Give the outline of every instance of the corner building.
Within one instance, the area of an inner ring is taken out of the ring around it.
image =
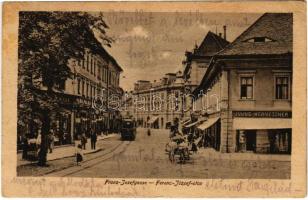
[[[207,120],[197,127],[205,136],[203,142],[205,146],[212,147],[222,152],[245,152],[268,153],[291,153],[292,131],[292,72],[293,32],[292,28],[293,24],[293,15],[288,13],[282,14],[266,13],[261,17],[223,50],[214,56],[200,84],[193,92],[195,96],[201,92],[205,94],[202,98],[208,98],[207,104],[203,106],[207,109],[205,113]]]

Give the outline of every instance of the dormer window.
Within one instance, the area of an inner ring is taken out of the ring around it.
[[[257,43],[272,42],[273,40],[269,38],[265,37],[256,37],[249,39],[244,42]]]

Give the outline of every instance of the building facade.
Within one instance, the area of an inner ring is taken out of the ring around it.
[[[224,31],[223,38],[221,33],[218,35],[210,31],[208,32],[199,46],[196,45],[193,51],[189,52],[189,51],[185,52],[186,59],[183,62],[184,67],[184,71],[183,76],[185,84],[185,92],[186,96],[185,101],[185,117],[187,118],[191,116],[192,112],[192,101],[194,97],[189,95],[199,86],[204,75],[209,66],[211,60],[214,55],[221,50],[230,43],[226,40],[226,26],[224,26]]]
[[[84,59],[78,60],[70,59],[67,65],[70,69],[70,77],[55,85],[53,89],[55,101],[59,104],[59,109],[51,112],[51,128],[54,132],[55,140],[55,145],[67,144],[71,143],[75,140],[83,133],[90,135],[90,129],[99,134],[104,132],[115,131],[115,124],[120,115],[116,109],[107,109],[108,97],[113,95],[121,97],[124,91],[119,86],[119,78],[122,70],[113,57],[109,54],[102,47],[94,52],[85,48]],[[23,129],[19,128],[18,136],[26,135],[30,137],[37,137],[42,123],[39,118],[33,116],[29,124],[26,124]],[[39,93],[43,94],[47,91],[45,86],[43,76],[33,79],[34,88]]]
[[[182,118],[183,114],[183,99],[181,98],[183,95],[184,83],[182,75],[180,71],[176,73],[169,73],[164,76],[160,81],[155,81],[152,83],[148,81],[141,80],[137,81],[133,92],[134,106],[134,115],[138,125],[143,127],[162,128],[162,129],[170,127],[173,122]]]
[[[194,91],[194,96],[201,93],[205,94],[197,100],[203,106],[204,110],[203,114],[207,120],[200,124],[198,128],[204,135],[203,140],[204,146],[212,147],[222,152],[245,152],[268,153],[291,153],[292,131],[291,119],[292,115],[292,43],[293,39],[292,20],[292,14],[264,14],[260,18],[223,50],[214,56],[200,84]]]
[[[94,130],[98,134],[116,131],[117,123],[120,117],[120,113],[117,109],[116,105],[111,105],[115,98],[122,98],[123,92],[119,85],[120,73],[123,71],[111,55],[110,55],[102,48],[97,53],[93,53],[89,50],[85,50],[84,59],[79,61],[71,60],[70,65],[73,74],[72,78],[66,80],[66,91],[67,93],[76,97],[70,120],[71,128],[71,132],[70,132],[74,139],[77,139],[80,134],[84,133],[89,134],[90,129]]]

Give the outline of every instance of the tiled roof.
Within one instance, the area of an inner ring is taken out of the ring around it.
[[[199,47],[195,50],[194,55],[203,56],[211,56],[215,55],[218,51],[222,50],[225,46],[229,44],[229,42],[221,37],[210,31],[209,31],[202,42]]]
[[[220,46],[222,48],[223,48],[230,43],[230,42],[221,37],[210,31],[209,30],[209,35],[215,39]]]
[[[276,54],[282,54],[292,52],[293,34],[293,28],[292,30],[293,22],[292,13],[267,13],[262,16],[253,24],[237,38],[223,50],[217,54],[220,55],[253,55]],[[265,42],[250,42],[255,38],[262,38],[262,37],[268,40]]]

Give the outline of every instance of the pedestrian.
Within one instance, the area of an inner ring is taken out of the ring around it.
[[[83,149],[85,150],[86,148],[87,139],[85,133],[83,133],[81,137],[81,144]]]
[[[83,160],[83,154],[82,145],[80,144],[78,144],[76,150],[76,155],[75,153],[76,157],[76,163],[78,166],[82,164],[81,163]]]
[[[52,152],[54,145],[54,132],[51,128],[49,135],[48,136],[48,145],[49,153],[53,153]]]
[[[149,127],[148,129],[147,134],[149,137],[151,135],[151,131]]]
[[[96,133],[92,131],[91,136],[91,149],[93,150],[97,149],[96,148],[97,134]]]

